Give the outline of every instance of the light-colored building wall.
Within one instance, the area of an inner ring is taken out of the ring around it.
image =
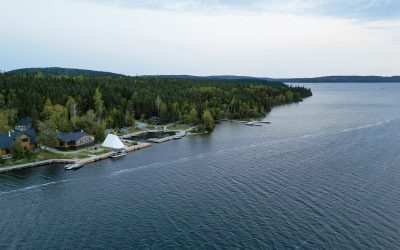
[[[5,149],[0,149],[0,156],[6,155],[7,154]]]

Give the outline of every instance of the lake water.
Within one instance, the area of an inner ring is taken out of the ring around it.
[[[23,249],[199,249],[222,249],[231,248],[254,249],[400,249],[400,84],[309,84],[315,95],[301,103],[275,108],[265,119],[273,123],[262,127],[251,127],[238,123],[222,123],[211,135],[187,137],[181,140],[157,145],[145,150],[133,153],[120,160],[108,160],[89,165],[77,171],[65,172],[62,167],[50,166],[0,174],[0,248]]]

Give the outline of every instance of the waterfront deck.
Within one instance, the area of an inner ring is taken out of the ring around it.
[[[164,130],[160,129],[158,130],[148,130],[131,133],[124,135],[118,137],[121,139],[128,139],[132,137],[134,137],[146,135],[150,133],[180,133],[186,131],[184,130],[170,130],[166,129]]]
[[[73,163],[83,164],[87,164],[102,160],[109,158],[115,152],[108,152],[110,153],[100,154],[102,155],[93,156],[89,158],[82,159],[75,162]],[[149,143],[140,143],[140,144],[132,146],[127,147],[126,150],[127,153],[132,152],[146,148],[150,147],[152,145]]]
[[[145,135],[150,132],[148,131],[141,131],[137,132],[131,133],[124,135],[118,137],[121,139],[128,139],[132,137],[140,136]]]
[[[186,136],[186,131],[177,131],[175,135],[167,136],[169,137],[157,138],[153,138],[147,139],[148,142],[159,143],[167,142],[168,141],[180,139]]]

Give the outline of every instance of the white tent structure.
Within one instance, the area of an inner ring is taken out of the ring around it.
[[[119,137],[113,134],[108,134],[105,140],[102,145],[104,147],[106,147],[116,149],[125,149],[125,145],[123,143],[119,138]]]

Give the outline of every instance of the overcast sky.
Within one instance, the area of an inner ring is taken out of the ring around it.
[[[394,0],[197,0],[4,0],[0,0],[0,69],[5,71],[25,67],[46,67],[55,66],[109,71],[131,75],[160,74],[183,74],[206,75],[226,74],[274,77],[300,77],[330,75],[400,75],[400,0]]]

